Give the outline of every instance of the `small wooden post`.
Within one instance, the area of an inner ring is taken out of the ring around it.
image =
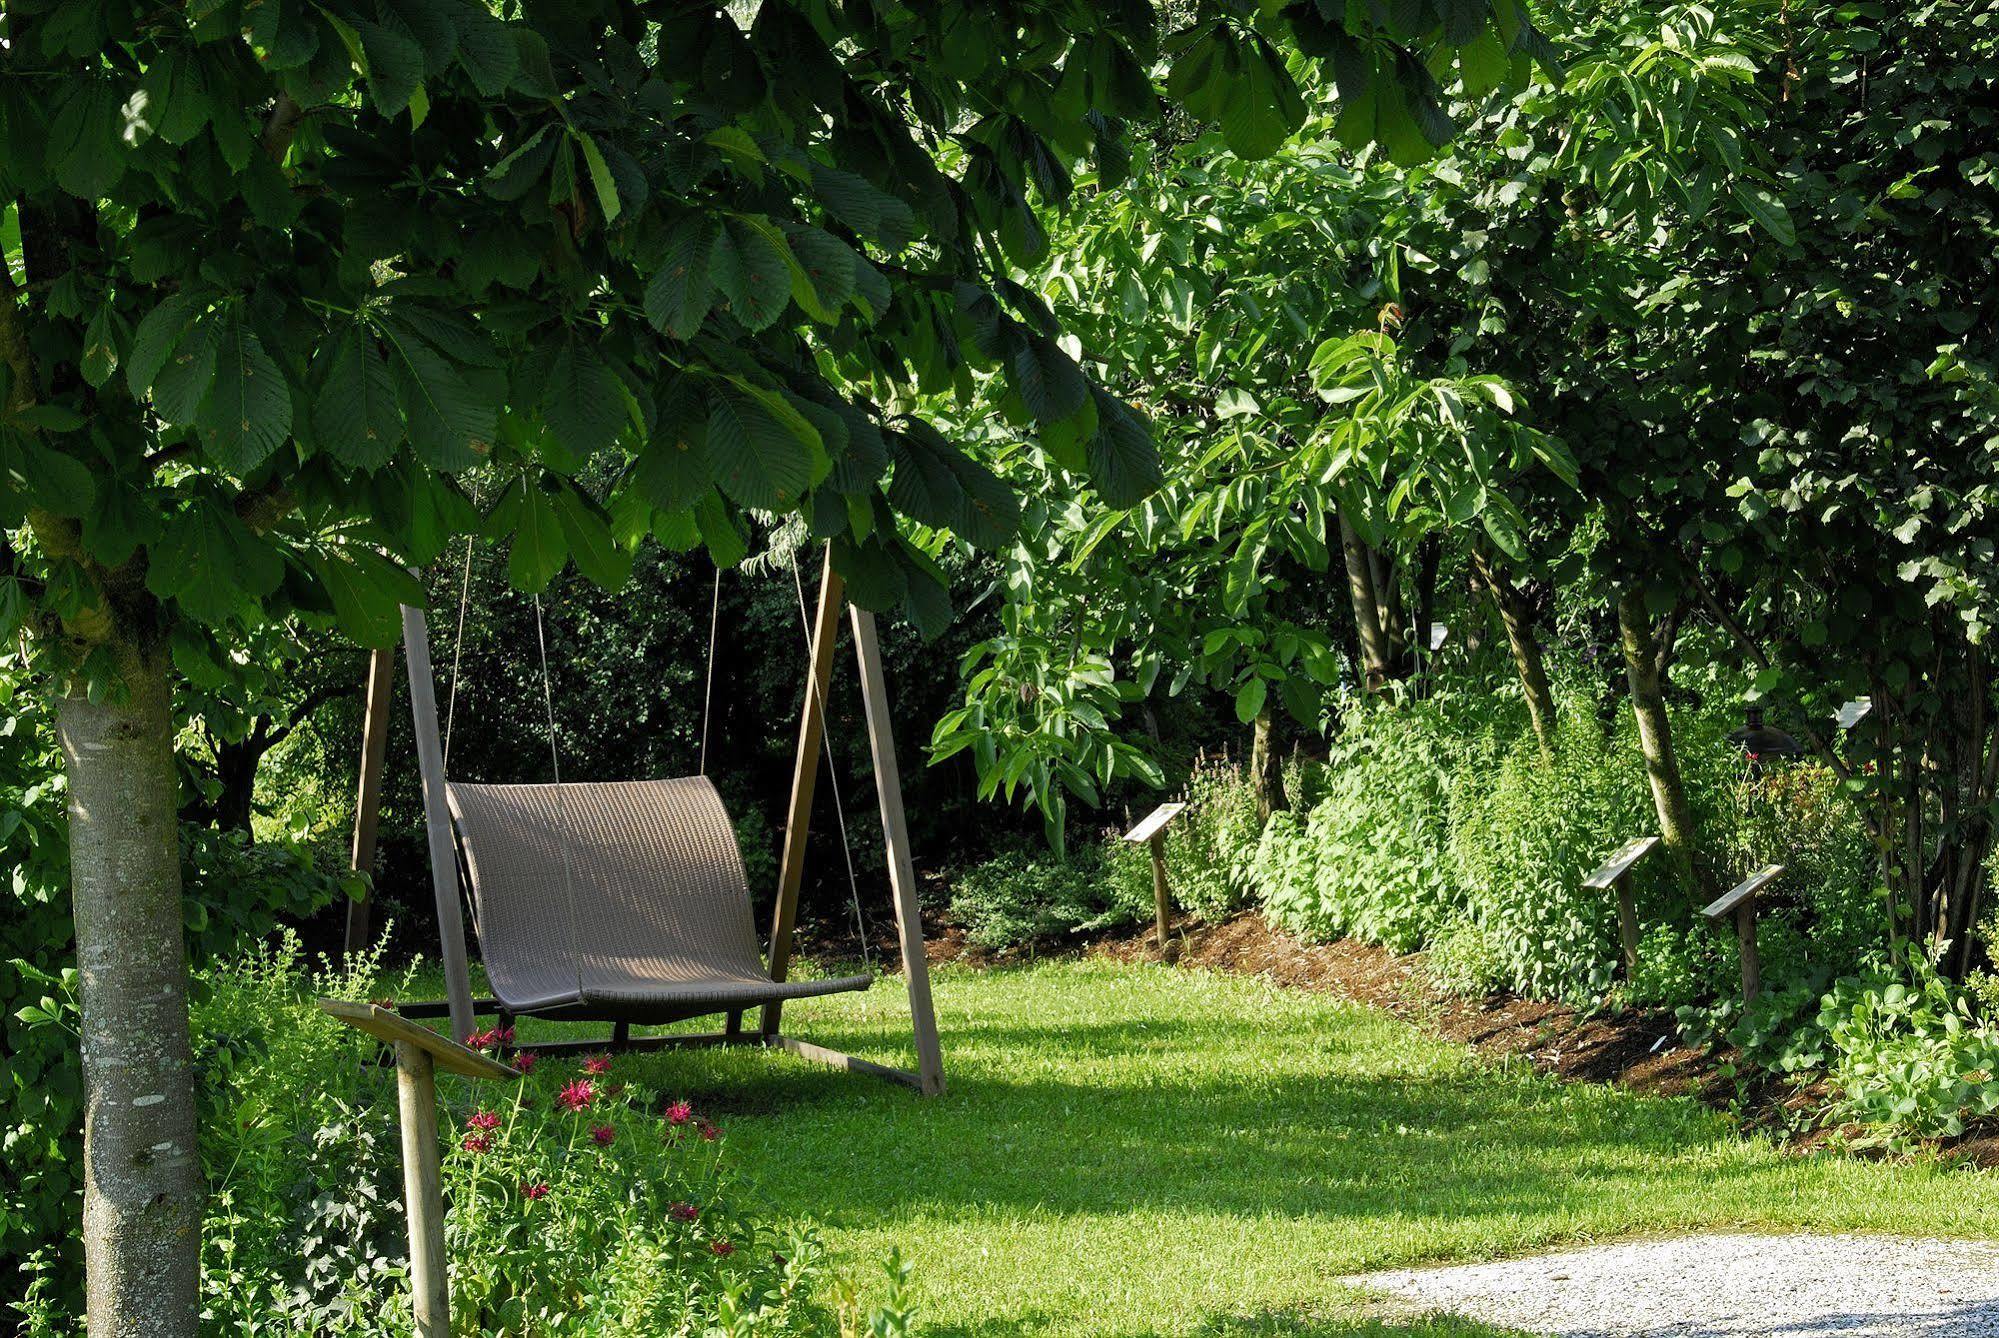
[[[317,1005],[332,1017],[391,1045],[396,1063],[407,1217],[409,1222],[412,1300],[418,1338],[450,1338],[450,1316],[435,1072],[440,1067],[467,1077],[516,1078],[519,1071],[433,1032],[400,1015],[370,1003],[323,999]]]
[[[1175,954],[1170,938],[1171,904],[1165,857],[1164,830],[1167,824],[1188,806],[1183,802],[1170,802],[1159,806],[1123,835],[1122,840],[1128,843],[1148,845],[1151,861],[1155,902],[1155,944],[1162,961],[1173,961]]]
[[[1155,944],[1163,960],[1170,960],[1172,944],[1170,937],[1171,904],[1165,857],[1164,833],[1155,833],[1147,842],[1152,870],[1155,905]]]
[[[428,1052],[409,1041],[397,1041],[395,1047],[406,1205],[409,1224],[411,1284],[416,1333],[422,1338],[449,1338],[450,1318],[434,1062]]]
[[[1783,872],[1783,866],[1768,863],[1702,910],[1702,914],[1711,921],[1733,914],[1738,940],[1743,998],[1745,1007],[1752,1005],[1760,994],[1760,964],[1756,941],[1756,917],[1758,893]]]
[[[393,649],[378,648],[371,652],[366,683],[362,748],[357,800],[350,853],[350,869],[365,873],[373,873],[377,846],[381,788],[386,752],[395,655]],[[343,944],[344,954],[351,955],[366,947],[371,934],[370,894],[366,892],[348,903]]]
[[[1638,961],[1639,929],[1634,897],[1627,876],[1639,860],[1660,844],[1660,837],[1654,835],[1630,839],[1610,856],[1608,860],[1584,881],[1583,887],[1600,890],[1614,889],[1617,897],[1620,943],[1627,981],[1635,974]]]

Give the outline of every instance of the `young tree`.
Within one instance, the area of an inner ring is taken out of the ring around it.
[[[27,0],[8,6],[0,39],[0,212],[12,243],[0,272],[0,632],[27,627],[58,712],[70,784],[86,1084],[86,1247],[94,1331],[192,1333],[200,1206],[174,840],[172,696],[178,659],[226,660],[236,639],[291,608],[332,613],[369,645],[394,637],[396,601],[422,598],[405,569],[472,529],[508,544],[514,580],[537,590],[566,562],[615,583],[642,535],[739,558],[746,511],[803,511],[861,603],[936,625],[949,608],[934,566],[897,532],[903,516],[988,547],[1011,536],[1018,507],[991,473],[903,414],[911,392],[945,390],[980,365],[1004,375],[1025,420],[1082,445],[1077,464],[1096,477],[1142,478],[1152,451],[1134,414],[1088,382],[1040,304],[1005,275],[1047,245],[1037,208],[1065,198],[1077,159],[1120,160],[1119,119],[1153,114],[1154,10],[1144,3],[858,4],[764,0],[747,26],[713,4],[597,0],[558,5],[464,0],[205,0],[165,7],[128,0]],[[1295,28],[1337,60],[1392,134],[1434,95],[1420,54],[1534,43],[1515,0],[1404,4],[1378,32],[1361,9],[1295,4],[1281,20],[1245,3],[1203,2],[1176,47],[1169,92],[1248,153],[1273,149],[1303,113],[1278,46]],[[578,485],[587,465],[610,458],[622,467],[608,499]],[[455,479],[487,470],[498,502],[479,515]]]

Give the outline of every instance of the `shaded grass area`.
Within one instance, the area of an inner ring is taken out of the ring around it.
[[[916,1262],[923,1332],[940,1335],[1338,1335],[1342,1338],[1492,1338],[1502,1332],[1448,1317],[1395,1318],[1335,1282],[1345,1274],[1427,1260],[1477,1257],[1642,1232],[1738,1228],[1865,1230],[1999,1237],[1999,1198],[1989,1177],[1934,1167],[1785,1155],[1696,1104],[1537,1077],[1525,1064],[1495,1066],[1379,1011],[1233,976],[1091,960],[1001,970],[941,969],[935,979],[950,1093],[931,1102],[875,1079],[833,1072],[788,1055],[739,1050],[649,1053],[618,1059],[666,1091],[682,1093],[725,1127],[733,1156],[776,1210],[817,1221],[848,1267],[866,1277],[893,1245]],[[786,1030],[885,1063],[911,1065],[901,982],[891,977],[866,994],[786,1006]],[[554,1031],[530,1021],[522,1040]]]

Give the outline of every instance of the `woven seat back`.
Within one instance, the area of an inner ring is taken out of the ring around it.
[[[553,998],[642,978],[666,986],[766,975],[752,922],[750,899],[735,830],[717,792],[705,775],[651,781],[515,785],[448,784],[447,791],[471,886],[484,964],[496,994],[509,999]]]

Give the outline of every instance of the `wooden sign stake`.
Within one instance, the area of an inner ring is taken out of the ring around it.
[[[1783,866],[1768,863],[1705,908],[1701,913],[1712,921],[1733,913],[1738,939],[1744,1008],[1753,1004],[1760,994],[1760,967],[1756,939],[1757,894],[1783,872]]]
[[[1583,887],[1600,890],[1614,889],[1617,895],[1620,942],[1627,980],[1632,978],[1637,968],[1639,930],[1635,902],[1627,876],[1638,861],[1660,844],[1660,838],[1655,835],[1630,839],[1584,881]]]
[[[468,1077],[516,1078],[518,1071],[374,1004],[321,998],[317,1006],[335,1018],[390,1044],[395,1055],[407,1214],[409,1223],[412,1300],[417,1338],[450,1338],[450,1315],[435,1071],[439,1066]]]
[[[1135,844],[1142,842],[1148,846],[1152,870],[1155,905],[1155,944],[1162,960],[1171,961],[1175,955],[1170,937],[1171,904],[1165,857],[1164,830],[1167,824],[1187,807],[1184,802],[1173,802],[1161,805],[1124,835],[1121,840]]]

